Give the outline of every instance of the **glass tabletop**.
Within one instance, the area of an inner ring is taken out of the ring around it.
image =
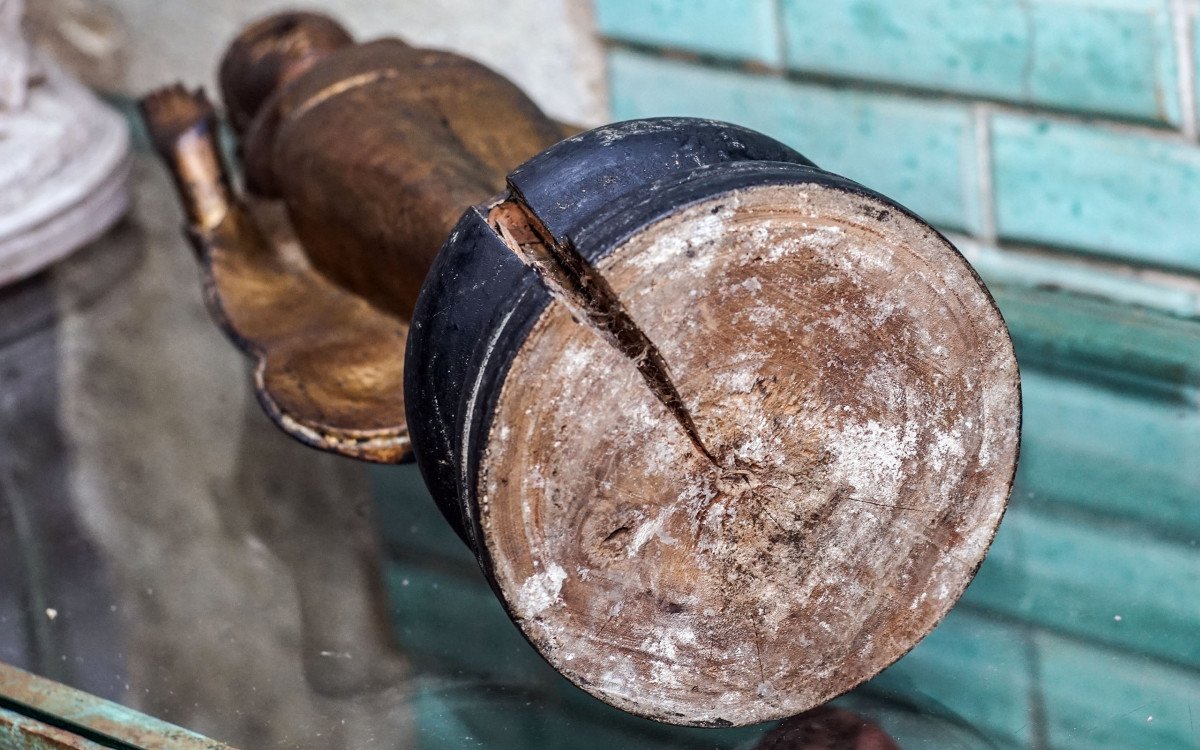
[[[1128,588],[1117,610],[1086,592],[1062,596],[1058,620],[996,605],[995,600],[1029,595],[1028,609],[1056,605],[1038,599],[1042,568],[1014,582],[1024,554],[1052,566],[1057,543],[1064,576],[1077,561],[1068,547],[1088,544],[1065,535],[1047,539],[1025,509],[1038,503],[1037,487],[1019,485],[1006,526],[1016,541],[999,543],[975,588],[932,637],[885,674],[822,710],[776,725],[720,730],[673,727],[629,716],[579,691],[542,661],[511,624],[468,551],[440,517],[414,466],[372,467],[304,448],[275,429],[254,400],[248,362],[224,340],[203,309],[194,259],[179,230],[182,221],[165,175],[144,155],[138,155],[133,214],[107,236],[41,275],[0,292],[0,659],[241,748],[782,748],[1195,747],[1200,741],[1200,679],[1191,668],[1198,650],[1158,597],[1191,598],[1179,606],[1194,608],[1200,588],[1185,592],[1155,589],[1154,580],[1104,569],[1116,559],[1097,555],[1097,572]],[[1160,637],[1179,641],[1157,650],[1122,634],[1080,637],[1070,618],[1106,618],[1105,628],[1169,626]],[[1051,518],[1068,530],[1081,528],[1065,510]],[[1196,538],[1180,529],[1176,546],[1196,548]],[[1196,568],[1194,556],[1183,559],[1185,582]],[[1043,462],[1036,446],[1026,461]]]

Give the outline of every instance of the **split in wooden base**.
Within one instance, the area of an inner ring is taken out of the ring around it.
[[[753,187],[713,196],[636,233],[596,267],[663,355],[716,466],[700,453],[628,359],[563,304],[546,308],[513,360],[496,407],[479,478],[480,525],[490,569],[513,616],[543,655],[585,690],[626,710],[664,721],[708,725],[747,724],[791,715],[819,705],[878,673],[929,632],[966,588],[987,549],[1006,504],[1016,456],[1019,395],[1013,353],[998,313],[963,259],[944,239],[894,206],[836,188],[799,184]]]

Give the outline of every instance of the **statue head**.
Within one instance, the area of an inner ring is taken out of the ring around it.
[[[251,25],[235,38],[222,59],[219,71],[219,86],[231,123],[238,132],[244,131],[261,107],[273,93],[309,69],[317,62],[335,50],[353,43],[350,33],[341,25],[327,16],[308,12],[284,12],[263,19]]]

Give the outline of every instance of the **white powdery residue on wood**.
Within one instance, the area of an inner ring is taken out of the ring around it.
[[[685,626],[659,628],[653,636],[643,640],[638,647],[651,657],[650,676],[657,688],[676,688],[682,685],[682,678],[690,677],[687,671],[676,660],[682,647],[695,647],[697,640],[693,628]]]
[[[760,235],[756,235],[755,239],[759,239],[762,243],[770,248],[760,262],[758,255],[752,255],[744,260],[743,265],[757,264],[761,262],[773,263],[782,259],[790,257],[805,249],[804,243],[795,237],[781,238],[775,237],[769,232],[769,228]]]
[[[949,464],[961,462],[965,455],[965,450],[963,442],[963,433],[959,428],[937,432],[929,447],[929,460],[934,470],[939,472],[944,471]]]
[[[755,465],[763,465],[771,458],[775,457],[775,446],[769,444],[763,432],[753,432],[737,446],[734,451],[738,458]]]
[[[837,226],[822,226],[808,233],[805,237],[805,244],[810,248],[827,252],[838,248],[844,240],[846,235],[845,230]]]
[[[1002,414],[1008,423],[1016,423],[1019,419],[1018,415],[1006,413],[1004,406],[1011,398],[1011,385],[997,380],[987,382],[984,387],[982,399],[985,411],[990,418],[999,419],[996,415]],[[993,445],[985,440],[980,447],[978,458],[981,468],[989,468],[995,458],[993,451]]]
[[[762,290],[763,285],[759,278],[755,276],[753,276],[733,286],[736,288],[741,288],[752,294],[756,294]]]
[[[777,307],[766,305],[759,305],[749,310],[748,317],[751,322],[756,325],[762,327],[768,327],[783,319],[784,317],[783,311]]]
[[[658,631],[655,637],[644,640],[639,646],[648,653],[668,660],[672,660],[677,657],[679,645],[694,645],[696,641],[695,631],[691,628],[684,626],[672,628],[663,628]]]
[[[715,382],[728,393],[750,393],[755,384],[757,377],[756,371],[750,368],[746,368],[718,373],[714,378]]]
[[[882,401],[892,410],[905,405],[906,391],[903,375],[893,363],[888,361],[877,361],[883,357],[883,352],[876,359],[876,364],[865,374],[864,383],[874,397]]]
[[[674,513],[675,509],[674,505],[667,505],[653,518],[642,524],[634,534],[627,549],[627,557],[634,557],[650,539],[655,538],[664,543],[674,544],[675,540],[664,532],[664,526],[670,515]]]
[[[715,212],[696,217],[688,234],[675,234],[658,237],[649,251],[630,258],[628,262],[639,269],[660,273],[669,278],[699,278],[709,271],[718,259],[718,254],[711,251],[711,247],[716,246],[720,239],[733,230],[730,221],[740,204],[735,194],[731,194],[726,204]]]
[[[999,392],[993,405],[982,391],[992,373],[1004,380],[1003,333],[980,339],[997,318],[942,240],[902,216],[863,208],[865,199],[831,190],[788,187],[741,191],[739,211],[726,217],[730,194],[691,206],[612,253],[601,268],[632,316],[659,348],[717,464],[706,463],[630,368],[592,364],[577,376],[573,369],[577,327],[564,316],[524,347],[506,384],[509,419],[531,418],[520,410],[534,403],[540,438],[522,442],[514,428],[507,461],[493,463],[521,475],[536,466],[543,471],[545,487],[501,485],[495,520],[482,519],[501,588],[511,602],[555,560],[571,573],[558,590],[562,602],[522,625],[543,654],[588,691],[618,706],[657,718],[740,723],[798,712],[878,671],[931,628],[968,581],[1004,504],[995,478],[976,476],[978,441],[1002,442],[991,406],[1002,410],[1013,394]],[[722,233],[713,243],[693,243],[695,226]],[[996,462],[1012,451],[997,443]],[[507,539],[486,532],[511,529]],[[550,404],[546,390],[562,394]]]
[[[562,354],[562,364],[564,375],[569,378],[577,378],[586,372],[588,368],[592,366],[594,360],[592,348],[576,342],[565,348]]]
[[[850,422],[828,432],[833,439],[826,446],[834,458],[831,471],[835,477],[854,488],[860,496],[884,498],[895,502],[903,479],[901,472],[904,463],[913,456],[917,443],[917,431],[912,424],[888,425],[875,420],[860,423]]]
[[[822,325],[831,329],[840,336],[847,337],[860,337],[861,332],[856,317],[842,313],[829,315],[823,319],[818,321],[816,325]]]
[[[869,318],[872,324],[877,327],[882,325],[895,315],[904,311],[904,303],[900,300],[896,299],[892,293],[886,293],[872,299],[870,306],[871,310]]]
[[[555,604],[561,601],[561,588],[567,577],[565,570],[556,563],[550,563],[544,571],[535,574],[526,579],[520,587],[517,604],[517,608],[521,616],[527,618],[536,616]]]
[[[628,421],[634,425],[640,425],[644,427],[653,427],[659,424],[659,416],[650,410],[647,398],[633,406],[628,413]]]
[[[672,470],[670,469],[679,463],[681,452],[676,441],[667,436],[648,445],[645,452],[646,462],[646,472],[653,473]]]

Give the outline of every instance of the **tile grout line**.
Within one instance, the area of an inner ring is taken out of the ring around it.
[[[1193,45],[1192,18],[1185,0],[1170,0],[1170,12],[1177,69],[1177,79],[1179,87],[1180,128],[1183,135],[1188,141],[1195,142],[1199,136],[1197,118],[1195,51]]]
[[[700,55],[693,50],[669,46],[651,46],[613,37],[605,37],[608,51],[626,54],[713,71],[764,79],[777,79],[793,85],[862,93],[912,101],[966,107],[976,104],[986,105],[995,113],[1009,114],[1072,126],[1081,126],[1109,133],[1135,136],[1163,143],[1194,145],[1195,139],[1184,134],[1179,125],[1132,120],[1098,112],[1059,109],[1030,103],[1014,102],[957,92],[895,84],[877,80],[816,74],[808,71],[776,66],[765,66],[756,70],[748,70],[737,60]],[[1190,99],[1194,102],[1196,98],[1193,91]],[[1196,79],[1193,70],[1189,78]]]
[[[976,103],[972,108],[974,123],[974,147],[977,173],[979,221],[978,238],[995,245],[998,241],[995,214],[991,120],[992,109],[988,104]]]
[[[577,62],[576,73],[583,72],[578,77],[582,86],[584,112],[580,119],[590,127],[611,122],[612,115],[608,45],[600,32],[595,2],[566,3],[565,18],[572,33],[587,50]],[[587,72],[595,63],[592,74]],[[592,100],[590,104],[586,101],[590,96]]]
[[[1200,301],[1200,279],[1190,273],[1140,265],[1132,260],[1115,257],[1096,256],[1085,250],[1069,250],[1028,242],[1005,240],[989,242],[978,236],[959,231],[942,229],[943,234],[961,249],[973,245],[983,250],[991,250],[1013,258],[1025,258],[1036,261],[1057,263],[1084,271],[1099,273],[1133,282],[1193,295]]]
[[[1010,273],[1018,274],[1016,285],[1038,287],[1049,283],[1047,274],[1053,271],[1054,285],[1066,292],[1103,299],[1111,303],[1143,307],[1181,319],[1200,319],[1200,280],[1180,274],[1138,267],[1130,263],[1072,253],[1030,245],[1007,243],[988,243],[970,235],[946,231],[945,235],[963,254],[989,285],[993,283],[1012,284]],[[1131,294],[1112,291],[1112,280],[1135,291]],[[1016,267],[994,266],[997,262],[1014,263]]]
[[[771,0],[772,6],[772,16],[775,27],[775,41],[778,57],[776,61],[781,76],[785,75],[789,67],[788,42],[784,17],[783,0]]]

